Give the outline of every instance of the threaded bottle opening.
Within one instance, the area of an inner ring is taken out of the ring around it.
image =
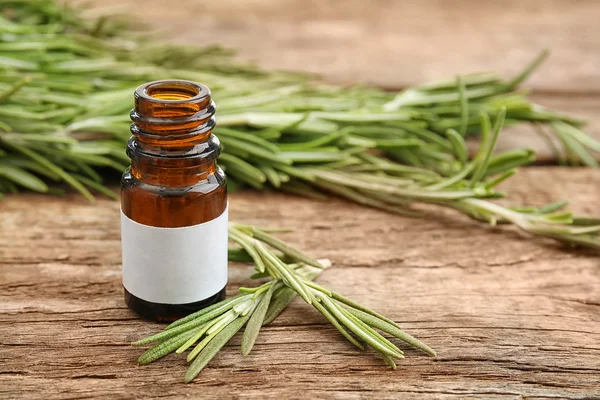
[[[210,90],[204,85],[190,81],[180,80],[162,80],[147,83],[140,86],[136,89],[134,94],[135,102],[134,112],[143,118],[171,119],[196,118],[204,114],[214,114],[214,105],[212,103]]]
[[[135,106],[130,115],[133,122],[131,129],[132,136],[127,147],[127,154],[133,160],[144,158],[146,162],[155,166],[182,166],[213,162],[219,154],[219,140],[211,134],[215,124],[215,105],[211,98],[211,91],[204,85],[186,80],[162,80],[144,84],[138,87],[134,92]]]
[[[153,99],[171,101],[187,101],[199,95],[202,91],[202,87],[194,83],[183,81],[160,81],[149,85],[146,89],[146,94]]]

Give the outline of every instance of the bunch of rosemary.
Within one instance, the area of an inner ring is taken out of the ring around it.
[[[61,6],[54,0],[4,0],[0,18],[0,192],[16,192],[19,186],[41,192],[60,193],[54,182],[65,182],[92,200],[91,189],[116,197],[101,181],[111,168],[117,177],[129,162],[122,149],[129,136],[129,115],[133,88],[145,81],[168,78],[190,79],[209,85],[219,108],[217,129],[224,151],[219,161],[227,171],[231,191],[242,186],[285,191],[320,199],[328,192],[365,205],[403,214],[414,214],[410,204],[426,202],[449,207],[474,218],[494,224],[498,222],[511,223],[531,233],[599,248],[599,221],[558,211],[563,202],[540,208],[504,208],[487,200],[504,196],[493,187],[513,174],[516,168],[534,161],[533,151],[519,149],[496,155],[493,151],[502,123],[528,122],[548,128],[569,162],[597,166],[593,153],[600,151],[600,144],[580,130],[582,122],[531,103],[518,87],[546,57],[545,51],[513,79],[505,80],[492,73],[470,74],[457,79],[410,88],[396,95],[365,87],[340,88],[317,83],[300,74],[267,73],[232,61],[231,54],[217,47],[198,48],[159,43],[128,27],[117,17],[85,18],[80,10]],[[471,134],[480,134],[483,142],[474,158],[470,160],[463,139]],[[497,122],[492,134],[490,119]]]
[[[187,356],[187,361],[191,363],[185,376],[185,382],[191,382],[231,338],[245,326],[241,346],[242,355],[248,355],[255,344],[261,328],[274,320],[297,295],[317,310],[353,345],[364,351],[365,344],[370,347],[392,368],[396,368],[395,360],[404,358],[404,352],[376,330],[384,332],[433,356],[435,352],[429,347],[404,331],[394,321],[312,281],[330,264],[328,260],[314,260],[264,231],[253,226],[232,224],[229,228],[230,238],[239,244],[240,248],[230,250],[230,259],[254,262],[256,271],[252,278],[271,277],[269,281],[254,288],[239,288],[241,293],[172,323],[162,332],[134,342],[134,347],[159,342],[140,356],[137,363],[145,365],[173,352],[180,354],[193,347]]]

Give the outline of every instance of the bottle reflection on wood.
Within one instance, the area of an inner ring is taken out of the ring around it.
[[[223,299],[227,280],[227,196],[225,175],[216,162],[220,150],[219,141],[212,133],[215,123],[215,106],[207,86],[187,81],[168,80],[144,84],[135,90],[135,106],[131,113],[133,135],[127,144],[127,153],[131,160],[131,167],[123,174],[121,197],[122,218],[123,280],[126,301],[129,307],[146,318],[168,321],[178,318]]]

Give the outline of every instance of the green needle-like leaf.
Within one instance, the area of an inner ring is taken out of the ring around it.
[[[241,349],[244,356],[248,355],[252,349],[261,328],[267,311],[270,304],[273,293],[276,288],[276,285],[271,285],[267,292],[263,296],[256,309],[252,314],[245,329],[242,339]]]
[[[486,143],[486,147],[485,151],[481,155],[481,157],[478,161],[477,166],[475,170],[471,179],[471,187],[477,183],[482,179],[486,172],[488,167],[499,136],[500,130],[504,123],[506,113],[506,109],[502,107],[494,125],[493,132],[490,138],[488,143]],[[483,121],[487,120],[484,116]]]
[[[321,294],[316,295],[322,302],[326,309],[346,327],[353,333],[368,344],[370,347],[387,355],[398,359],[405,358],[402,354],[387,347],[387,345],[379,341],[379,339],[347,317],[334,303],[325,296]]]
[[[207,307],[178,320],[174,322],[167,326],[166,330],[171,329],[178,326],[205,315],[210,314],[212,319],[212,315],[219,315],[225,312],[234,307],[241,302],[245,301],[245,297],[242,293],[237,295],[229,298],[220,302]]]
[[[279,315],[289,304],[297,295],[295,291],[289,288],[285,287],[278,290],[274,296],[264,318],[263,323],[263,327],[269,324],[279,316]]]
[[[189,353],[186,359],[189,363],[190,362],[195,359],[195,358],[205,347],[209,345],[212,340],[218,338],[220,332],[226,329],[229,325],[243,317],[240,315],[232,313],[221,319],[216,321],[208,330],[206,335],[204,339],[198,343],[194,349]]]
[[[466,165],[468,158],[468,154],[466,145],[463,138],[455,129],[449,129],[446,131],[446,135],[452,144],[454,152],[462,165]]]
[[[0,177],[4,177],[24,187],[34,191],[41,192],[47,192],[48,188],[46,184],[34,175],[22,169],[12,165],[6,164],[1,163],[1,157],[0,160]]]
[[[7,142],[0,137],[0,142],[4,142],[10,147],[23,154],[60,177],[67,183],[80,192],[84,197],[93,202],[94,198],[90,192],[78,181],[58,166],[49,161],[48,159],[33,151],[21,145],[11,142]]]
[[[221,349],[243,326],[249,318],[248,316],[244,318],[238,318],[228,325],[213,338],[207,344],[197,356],[189,367],[185,375],[184,380],[187,383],[191,382],[214,357]]]
[[[243,237],[248,236],[238,230],[230,226],[228,230],[229,234],[229,238],[239,244],[254,261],[259,272],[265,272],[266,267],[264,262],[261,256],[255,248],[251,243],[252,237]]]
[[[511,80],[504,85],[504,90],[512,90],[526,80],[531,73],[536,70],[549,55],[549,50],[543,50],[527,67]]]
[[[300,251],[281,240],[255,227],[249,226],[237,226],[253,237],[264,242],[274,248],[279,250],[286,255],[299,262],[302,262],[317,268],[322,268],[322,265],[318,261],[313,259]]]
[[[392,324],[382,319],[344,304],[342,307],[362,321],[370,326],[378,329],[406,342],[414,347],[418,348],[431,355],[434,356],[436,355],[435,351],[428,346],[418,340],[417,339],[401,330],[396,324]]]
[[[321,303],[320,301],[317,301],[312,304],[321,314],[327,318],[331,323],[348,341],[361,350],[364,350],[364,346],[351,335],[351,334]]]
[[[170,338],[154,346],[141,355],[137,362],[141,365],[145,365],[150,363],[174,351],[187,341],[190,337],[194,336],[199,329],[202,329],[202,326],[195,329],[182,332],[178,335]]]
[[[220,307],[215,307],[212,311],[205,313],[198,317],[181,324],[168,328],[162,332],[144,339],[132,343],[133,346],[139,346],[165,339],[175,336],[190,329],[195,328],[214,318],[219,316],[240,303],[245,300],[242,296],[234,301],[229,302],[225,305],[218,303]]]
[[[459,132],[462,137],[466,136],[468,124],[469,117],[468,100],[465,93],[466,89],[462,77],[458,76],[457,79],[457,86],[459,95],[460,109],[460,123]]]

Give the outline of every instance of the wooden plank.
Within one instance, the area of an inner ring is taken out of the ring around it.
[[[174,40],[197,45],[219,43],[239,50],[242,58],[255,61],[268,69],[299,70],[320,74],[328,81],[347,83],[363,82],[386,88],[396,89],[461,73],[490,70],[510,75],[516,73],[544,48],[552,50],[552,56],[527,85],[537,90],[570,92],[600,93],[600,31],[600,2],[589,0],[573,2],[566,0],[547,1],[543,0],[486,2],[467,0],[404,1],[382,0],[309,1],[301,0],[260,0],[182,1],[173,7],[167,7],[162,0],[104,0],[98,4],[129,4],[134,14],[143,3],[143,18],[156,28],[167,30]]]
[[[123,303],[121,284],[118,203],[102,199],[91,205],[75,195],[59,198],[30,194],[11,196],[0,202],[0,398],[112,398],[116,399],[201,397],[218,398],[437,398],[450,399],[477,398],[597,398],[600,394],[600,277],[596,251],[569,250],[544,239],[533,239],[511,228],[488,228],[447,210],[432,208],[428,220],[395,216],[342,201],[318,202],[282,195],[244,192],[231,195],[231,219],[267,227],[288,227],[294,230],[280,236],[317,257],[329,257],[335,266],[321,275],[319,281],[399,321],[405,329],[437,349],[439,356],[433,359],[410,349],[396,371],[390,370],[370,352],[357,352],[314,311],[298,300],[261,334],[252,354],[244,358],[239,351],[239,338],[225,348],[192,385],[182,384],[186,365],[183,357],[173,356],[142,368],[134,364],[141,351],[128,345],[133,340],[157,331],[160,325],[139,320]],[[568,197],[577,212],[600,215],[597,184],[600,171],[581,169],[534,168],[525,170],[504,186],[515,204],[539,204]],[[231,265],[229,295],[240,285],[251,285],[248,266]]]

